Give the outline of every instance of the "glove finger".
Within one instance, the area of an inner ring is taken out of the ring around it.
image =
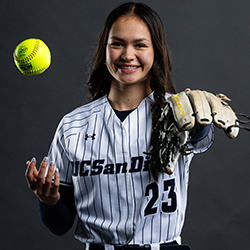
[[[228,104],[224,105],[223,106],[224,112],[227,118],[224,131],[228,137],[233,139],[236,138],[239,132],[239,128],[234,126],[238,124],[237,122],[237,118],[234,112]]]
[[[226,134],[229,138],[236,138],[239,132],[239,128],[235,127],[231,127],[236,125],[237,123],[237,118],[234,112],[230,106],[224,101],[220,97],[216,96],[211,93],[204,91],[205,94],[211,108],[213,119],[213,123],[218,127],[224,129],[224,130]]]
[[[197,123],[204,126],[212,123],[213,119],[211,115],[211,109],[209,104],[203,91],[201,90],[191,90],[193,91],[186,92],[186,94],[189,98],[192,104],[195,117]]]
[[[170,96],[167,100],[168,104],[169,103],[173,113],[175,120],[177,123],[178,128],[181,130],[189,130],[193,128],[195,124],[195,119],[193,115],[193,109],[189,100],[185,92],[180,92],[180,93]]]
[[[226,114],[225,111],[223,107],[222,100],[213,94],[205,91],[203,91],[209,104],[211,108],[211,114],[213,117],[213,122],[217,127],[225,129],[226,125],[227,116],[227,112]]]

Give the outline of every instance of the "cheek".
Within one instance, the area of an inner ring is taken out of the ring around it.
[[[154,61],[154,52],[146,52],[148,53],[143,53],[140,57],[141,62],[144,66],[145,67],[150,68],[150,70],[152,66]]]
[[[108,48],[106,50],[106,64],[109,65],[113,64],[115,61],[117,57],[117,53],[113,50]]]
[[[106,50],[106,66],[111,75],[113,75],[114,71],[114,67],[112,66],[113,64],[113,57],[112,53],[108,47]]]

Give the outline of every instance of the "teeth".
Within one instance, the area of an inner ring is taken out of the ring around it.
[[[122,69],[132,70],[137,68],[137,66],[121,66]]]

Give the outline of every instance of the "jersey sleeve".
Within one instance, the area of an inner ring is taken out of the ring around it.
[[[58,170],[60,174],[60,185],[73,186],[72,181],[72,174],[71,176],[72,170],[71,171],[72,166],[71,162],[69,159],[67,151],[67,147],[65,138],[64,127],[64,120],[62,119],[58,126],[54,136],[54,138],[52,142],[49,150],[48,157],[50,161],[55,163],[55,166]]]
[[[206,136],[201,138],[200,140],[193,140],[193,142],[191,138],[191,140],[190,147],[193,148],[193,153],[196,154],[202,153],[208,150],[212,145],[214,141],[214,127],[212,123],[209,127],[209,129],[208,134],[206,131]]]
[[[40,213],[40,217],[43,223],[46,227],[50,229],[50,231],[57,235],[63,235],[69,231],[73,224],[75,219],[76,211],[75,205],[74,202],[74,192],[73,187],[64,186],[60,186],[60,199],[56,205],[54,206],[47,206],[43,204],[39,201]]]

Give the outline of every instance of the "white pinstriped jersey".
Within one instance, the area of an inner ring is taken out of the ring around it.
[[[189,175],[189,167],[193,154],[180,157],[175,171],[172,175],[164,174],[160,175],[158,183],[155,182],[149,170],[149,160],[143,152],[149,152],[152,125],[151,116],[151,105],[153,101],[153,95],[151,94],[143,100],[135,110],[129,114],[123,122],[117,117],[106,96],[76,109],[64,117],[60,123],[51,146],[49,156],[55,163],[60,173],[61,185],[69,185],[74,187],[75,204],[79,220],[75,233],[75,237],[83,242],[102,244],[116,244],[120,245],[129,244],[145,244],[162,243],[175,240],[179,240],[184,220],[187,198],[187,191]],[[213,126],[208,135],[201,141],[195,144],[194,153],[204,152],[213,142]]]

